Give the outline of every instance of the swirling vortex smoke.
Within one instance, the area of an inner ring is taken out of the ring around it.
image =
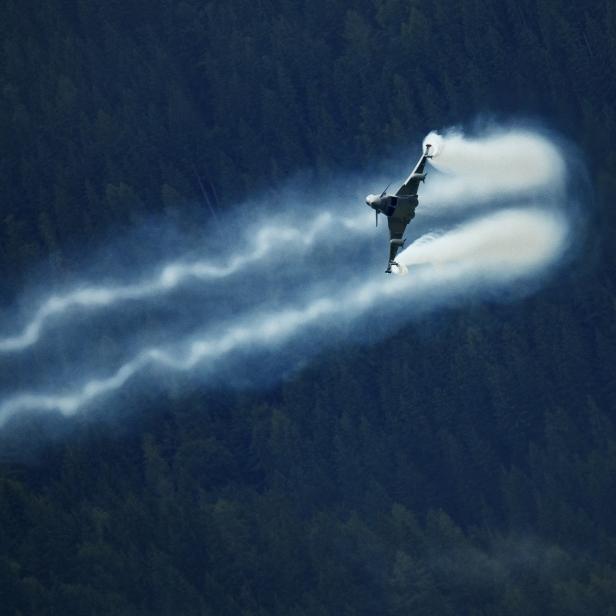
[[[423,227],[427,231],[400,254],[398,276],[382,274],[387,252],[385,231],[374,231],[371,217],[358,195],[349,206],[329,196],[316,204],[317,213],[311,215],[297,195],[284,197],[286,224],[277,223],[275,211],[251,229],[248,249],[219,260],[186,257],[146,268],[140,280],[105,286],[90,284],[44,298],[23,327],[6,327],[18,333],[0,337],[0,361],[22,377],[24,357],[31,356],[38,369],[31,373],[40,383],[32,386],[29,374],[25,386],[4,383],[0,406],[0,426],[23,412],[51,411],[70,416],[139,380],[145,384],[164,373],[187,373],[200,384],[216,376],[230,360],[240,364],[248,356],[273,355],[293,343],[300,355],[328,346],[340,321],[350,326],[354,342],[362,333],[366,316],[375,312],[394,324],[382,331],[389,334],[421,310],[463,297],[511,292],[541,280],[558,263],[572,241],[567,211],[567,163],[564,151],[548,138],[529,130],[493,129],[470,138],[459,132],[432,133],[425,138],[434,146],[433,172],[420,190],[420,205],[406,235]],[[107,327],[120,351],[107,356],[78,343]],[[68,367],[56,375],[54,339],[73,340],[76,358],[59,351]],[[164,334],[150,332],[147,315],[166,299]],[[6,317],[6,323],[25,320],[19,313]],[[133,320],[123,326],[129,312]],[[228,307],[221,317],[220,305]]]

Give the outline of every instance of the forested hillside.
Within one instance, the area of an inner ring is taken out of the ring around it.
[[[34,417],[21,436],[0,434],[0,605],[6,614],[457,615],[616,614],[616,248],[611,240],[616,232],[616,7],[612,1],[529,0],[469,1],[361,0],[350,5],[339,1],[59,0],[0,0],[0,188],[0,300],[8,311],[33,270],[44,267],[55,283],[68,279],[79,267],[75,255],[152,215],[171,218],[198,204],[208,217],[300,170],[324,181],[338,170],[361,170],[435,128],[490,117],[536,122],[565,136],[585,160],[591,177],[572,186],[593,188],[582,200],[585,235],[577,257],[543,291],[512,305],[474,304],[437,312],[377,345],[341,344],[282,385],[260,395],[225,390],[152,397],[119,428],[114,422],[72,420],[59,441],[45,440],[46,423]],[[15,449],[35,440],[40,443],[32,456]]]

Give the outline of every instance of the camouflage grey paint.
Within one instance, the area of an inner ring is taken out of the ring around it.
[[[394,195],[386,194],[387,189],[380,195],[369,194],[366,198],[366,204],[375,210],[376,219],[378,225],[378,214],[382,213],[387,216],[390,235],[389,259],[386,273],[391,273],[391,265],[397,265],[395,258],[398,251],[404,244],[404,233],[408,224],[415,215],[415,210],[418,204],[418,198],[417,194],[420,182],[424,182],[426,175],[424,170],[427,159],[432,157],[429,153],[432,145],[427,144],[426,149],[406,180]]]

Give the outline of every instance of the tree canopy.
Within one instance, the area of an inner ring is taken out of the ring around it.
[[[411,325],[393,340],[322,355],[312,366],[265,394],[207,392],[157,397],[120,432],[104,423],[79,422],[58,442],[43,437],[32,459],[15,456],[20,437],[2,435],[0,474],[0,604],[5,614],[169,614],[244,615],[409,614],[450,615],[616,614],[616,313],[615,271],[616,115],[616,8],[612,1],[528,0],[470,1],[360,0],[351,6],[333,0],[183,1],[157,0],[1,1],[0,102],[0,184],[3,188],[0,233],[2,303],[11,304],[34,267],[45,262],[58,282],[76,272],[75,251],[151,214],[170,216],[186,203],[201,203],[208,214],[296,171],[310,169],[321,179],[339,169],[366,168],[385,151],[437,127],[472,121],[479,115],[539,121],[560,132],[587,157],[594,192],[585,202],[588,233],[578,259],[547,289],[512,306],[482,305],[444,311],[421,331]],[[24,439],[45,431],[35,420]]]

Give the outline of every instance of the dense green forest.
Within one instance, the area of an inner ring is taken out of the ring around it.
[[[512,305],[472,304],[435,313],[383,342],[365,347],[341,344],[293,378],[262,395],[221,390],[153,397],[120,426],[100,420],[74,419],[59,440],[45,439],[46,423],[33,418],[20,435],[0,435],[0,610],[3,614],[414,615],[616,615],[616,247],[611,241],[616,233],[616,6],[613,1],[529,0],[478,1],[359,0],[351,5],[334,0],[175,1],[171,0],[0,0],[0,185],[2,189],[0,240],[1,303],[9,310],[34,269],[43,267],[55,283],[67,279],[78,270],[77,253],[152,215],[172,217],[197,203],[209,218],[247,196],[305,169],[324,181],[338,170],[368,169],[373,161],[433,129],[486,117],[524,119],[557,131],[577,147],[589,166],[591,193],[583,196],[586,236],[575,260],[543,290]],[[31,457],[17,454],[34,440],[39,443]]]

